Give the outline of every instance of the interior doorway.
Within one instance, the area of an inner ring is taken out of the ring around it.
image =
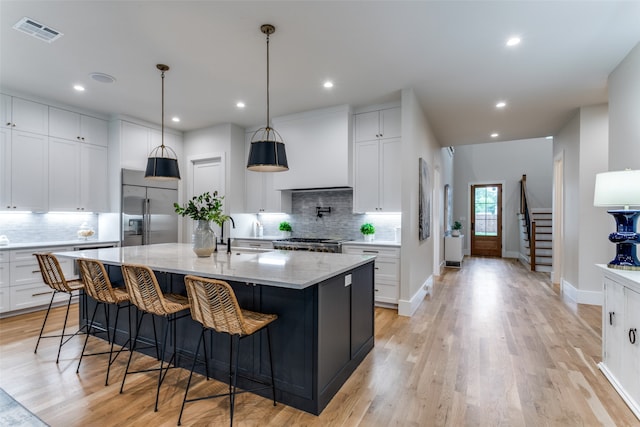
[[[502,184],[481,184],[471,186],[471,234],[470,251],[471,255],[501,257],[502,255]]]

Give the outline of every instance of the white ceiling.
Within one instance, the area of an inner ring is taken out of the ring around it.
[[[259,25],[271,22],[277,29],[271,40],[271,117],[341,104],[357,107],[399,99],[402,88],[413,88],[441,146],[488,142],[493,131],[501,135],[495,140],[512,140],[553,135],[577,107],[607,102],[607,77],[640,40],[640,1],[183,1],[0,1],[0,85],[3,89],[108,114],[122,114],[160,123],[161,79],[155,64],[166,63],[172,68],[166,75],[166,116],[179,115],[183,122],[169,126],[185,131],[229,122],[248,127],[266,123],[266,43]],[[12,29],[12,25],[25,16],[65,33],[59,40],[49,44]],[[112,84],[97,83],[87,76],[92,72],[108,73],[118,80]],[[505,40],[512,35],[521,35],[522,43],[515,49],[505,48]],[[493,107],[498,100],[507,100],[508,108],[498,111]],[[335,87],[328,91],[321,86],[325,79],[334,80]],[[71,89],[77,82],[87,86],[83,94]],[[234,106],[239,99],[248,105],[243,111]]]

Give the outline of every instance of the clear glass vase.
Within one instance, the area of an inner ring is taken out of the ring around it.
[[[210,222],[205,220],[198,220],[196,229],[193,231],[192,240],[193,250],[198,257],[209,257],[214,252],[215,246],[215,234],[211,227]]]

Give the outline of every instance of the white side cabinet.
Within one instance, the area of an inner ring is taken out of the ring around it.
[[[401,176],[399,172],[402,168],[401,159],[401,138],[356,142],[354,160],[354,199],[353,206],[354,212],[401,212]]]
[[[464,256],[464,235],[461,235],[457,237],[449,236],[445,237],[445,266],[461,267]]]
[[[385,138],[399,138],[401,135],[401,111],[399,106],[392,108],[384,109],[363,113],[355,114],[355,141],[357,142]]]
[[[599,365],[601,370],[633,412],[640,420],[640,272],[610,269],[605,266],[600,266],[603,270],[604,305],[602,311],[603,316],[602,339],[602,361]]]
[[[398,305],[400,280],[400,248],[391,246],[377,246],[369,244],[358,244],[342,243],[342,252],[347,254],[370,255],[376,255],[374,271],[375,293],[374,297],[376,302],[383,306]]]

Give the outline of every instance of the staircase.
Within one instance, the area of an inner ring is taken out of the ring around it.
[[[523,216],[521,223],[524,233],[526,256],[526,263],[530,265],[532,271],[545,272],[552,272],[552,213],[551,209],[533,209],[530,211],[531,221],[531,234],[535,237],[532,245],[527,236],[526,229],[526,224]],[[535,261],[532,265],[531,258],[531,252],[535,253]]]

